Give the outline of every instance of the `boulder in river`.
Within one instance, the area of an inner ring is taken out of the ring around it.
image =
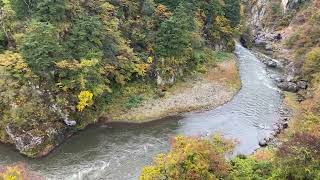
[[[278,88],[279,88],[284,91],[293,92],[297,92],[299,89],[296,83],[286,81],[284,82],[277,83]]]
[[[264,139],[260,141],[259,142],[259,146],[264,147],[266,147],[268,145],[266,140]]]
[[[277,62],[270,60],[268,60],[268,62],[267,60],[265,64],[269,67],[276,68],[278,66],[277,63]]]
[[[277,76],[277,77],[272,78],[274,79],[276,83],[280,83],[285,81],[285,78]]]

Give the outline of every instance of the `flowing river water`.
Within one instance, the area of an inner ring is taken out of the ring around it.
[[[90,127],[86,130],[75,135],[62,145],[55,151],[45,158],[34,160],[22,157],[10,147],[2,145],[0,147],[0,164],[10,164],[20,162],[27,164],[30,168],[49,179],[113,179],[118,180],[137,179],[143,166],[147,165],[152,161],[152,157],[161,152],[166,152],[169,148],[169,141],[171,137],[178,134],[187,135],[206,135],[218,132],[227,137],[237,139],[238,143],[235,150],[235,154],[250,154],[259,147],[259,141],[270,134],[273,124],[280,119],[279,108],[281,104],[281,97],[279,91],[267,74],[265,67],[250,51],[237,44],[235,52],[238,58],[239,69],[242,83],[242,87],[238,94],[228,103],[215,109],[203,112],[199,112],[187,113],[180,117],[174,117],[150,123],[136,125],[120,124],[116,124],[105,126],[94,126]]]

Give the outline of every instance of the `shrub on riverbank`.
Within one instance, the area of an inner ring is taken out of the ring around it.
[[[18,164],[20,165],[11,166],[7,166],[3,168],[0,167],[0,180],[41,180],[44,179],[39,176],[37,176],[27,169],[27,167],[22,164]]]
[[[319,128],[318,126],[310,132],[294,134],[286,141],[281,144],[278,150],[260,150],[253,155],[248,157],[241,155],[234,158],[229,161],[225,159],[226,154],[232,150],[233,145],[228,141],[218,136],[209,137],[204,139],[192,137],[183,137],[179,136],[174,139],[171,149],[169,153],[156,156],[152,165],[144,168],[141,173],[140,180],[169,179],[201,180],[202,179],[253,179],[261,180],[266,179],[276,180],[283,179],[314,179],[318,178],[320,174],[320,170],[319,166],[320,162],[320,133],[315,130]]]
[[[232,143],[227,141],[223,139],[219,136],[214,136],[208,139],[194,138],[178,136],[173,139],[172,143],[172,147],[171,151],[167,154],[161,154],[156,157],[152,166],[148,166],[144,168],[140,177],[140,180],[163,179],[214,179],[226,177],[228,172],[231,166],[225,161],[224,157],[233,147]]]

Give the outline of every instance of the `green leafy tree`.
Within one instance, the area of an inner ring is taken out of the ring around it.
[[[71,57],[75,59],[85,59],[98,58],[100,59],[103,55],[103,51],[102,51],[104,36],[103,32],[104,28],[103,25],[98,17],[94,16],[87,16],[79,18],[75,23],[73,27],[68,40],[67,43],[68,48],[71,53]]]
[[[241,17],[240,12],[240,0],[225,0],[225,8],[224,6],[225,17],[230,21],[230,25],[233,27],[237,27],[235,26],[239,25]]]
[[[49,69],[51,71],[55,61],[61,58],[62,52],[61,45],[60,47],[59,42],[58,35],[54,26],[49,23],[47,23],[34,21],[28,25],[27,31],[23,38],[21,46],[21,52],[26,61],[30,67],[35,73],[42,74],[47,74]]]

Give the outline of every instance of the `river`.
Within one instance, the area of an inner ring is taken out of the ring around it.
[[[273,124],[280,119],[279,108],[281,104],[281,97],[279,91],[267,74],[265,66],[248,50],[237,44],[235,52],[238,58],[238,63],[242,84],[242,88],[234,98],[228,103],[215,109],[203,112],[199,112],[187,113],[180,117],[174,117],[155,122],[137,125],[131,125],[115,124],[107,126],[93,126],[75,135],[64,143],[48,156],[44,158],[36,160],[26,158],[20,155],[10,147],[4,145],[0,145],[0,164],[10,164],[20,162],[27,164],[30,168],[49,179],[113,179],[118,180],[137,179],[142,167],[150,163],[153,156],[161,152],[166,152],[169,148],[169,141],[171,137],[178,134],[187,135],[205,135],[218,132],[229,138],[237,139],[238,143],[235,150],[235,154],[250,154],[259,147],[258,142],[262,139],[270,134]]]

